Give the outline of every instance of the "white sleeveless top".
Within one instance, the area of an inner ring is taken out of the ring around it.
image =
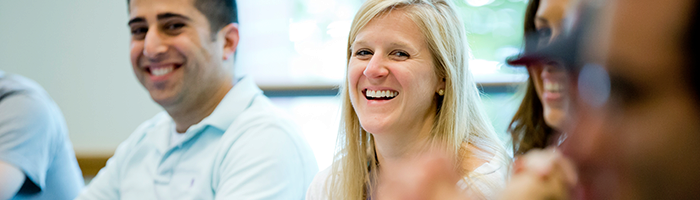
[[[457,184],[460,188],[464,190],[466,197],[470,197],[470,199],[495,199],[505,187],[506,182],[508,178],[508,167],[504,165],[500,165],[495,156],[492,160],[483,164],[473,171],[472,177],[464,177],[466,178],[470,178],[475,180],[471,186],[464,182],[464,180],[460,180]],[[326,181],[330,175],[331,167],[328,167],[316,175],[311,184],[306,194],[306,200],[325,200],[329,199],[326,183]],[[478,194],[479,191],[483,196]]]

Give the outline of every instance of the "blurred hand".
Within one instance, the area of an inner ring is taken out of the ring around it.
[[[533,150],[518,158],[514,163],[513,170],[513,174],[503,194],[501,199],[507,200],[514,199],[532,200],[547,199],[569,199],[571,189],[576,185],[577,177],[573,163],[559,152],[553,150],[555,149],[548,148],[543,150]]]
[[[409,200],[460,200],[467,199],[457,186],[457,182],[462,178],[454,167],[454,161],[443,153],[436,151],[431,151],[410,160],[405,161],[398,170],[390,171],[382,171],[380,174],[380,182],[376,192],[378,200],[392,200],[396,199]]]

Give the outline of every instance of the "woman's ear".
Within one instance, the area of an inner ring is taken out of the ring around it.
[[[238,24],[236,23],[231,23],[222,28],[221,32],[223,35],[224,42],[223,51],[223,60],[227,60],[232,57],[236,50],[239,42],[239,35]]]
[[[446,77],[445,79],[444,77],[440,79],[438,86],[436,90],[436,93],[438,93],[438,95],[443,96],[445,91],[446,83]]]

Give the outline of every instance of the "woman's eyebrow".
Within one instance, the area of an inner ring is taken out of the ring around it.
[[[549,21],[545,18],[541,16],[536,16],[535,21],[537,21],[543,24],[549,24]]]

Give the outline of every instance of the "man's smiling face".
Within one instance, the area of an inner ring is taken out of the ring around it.
[[[131,0],[129,7],[130,11],[131,49],[130,55],[134,73],[143,86],[148,90],[152,98],[163,107],[169,107],[196,102],[199,94],[208,94],[223,82],[228,81],[227,77],[220,74],[231,74],[223,65],[224,53],[223,49],[224,43],[223,39],[216,39],[217,34],[210,31],[210,24],[206,17],[194,6],[194,0]]]

